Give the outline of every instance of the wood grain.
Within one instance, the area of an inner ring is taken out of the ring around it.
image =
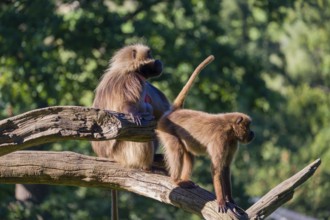
[[[134,141],[146,141],[154,139],[155,135],[154,131],[156,124],[151,115],[142,115],[141,125],[136,125],[130,116],[120,113],[97,109],[75,106],[54,106],[30,111],[20,115],[5,119],[0,121],[0,156],[21,149],[50,142],[65,140],[91,140],[96,141],[114,139]]]

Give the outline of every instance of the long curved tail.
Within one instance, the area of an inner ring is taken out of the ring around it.
[[[182,108],[186,97],[189,91],[192,86],[194,81],[197,76],[206,66],[207,65],[214,60],[214,56],[213,55],[209,55],[202,63],[199,64],[190,77],[188,81],[178,95],[174,101],[172,107],[172,111]]]

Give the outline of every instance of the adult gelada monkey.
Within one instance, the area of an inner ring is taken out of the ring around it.
[[[93,107],[131,114],[138,125],[140,122],[140,117],[141,113],[151,113],[157,121],[161,117],[163,113],[169,109],[170,105],[167,99],[163,93],[146,81],[149,78],[159,76],[162,72],[162,65],[161,61],[152,59],[150,48],[142,44],[133,44],[118,50],[112,58],[109,66],[96,89],[95,99],[94,97]],[[102,141],[92,142],[93,148],[97,155],[102,157],[106,157],[118,162],[127,167],[143,169],[150,169],[153,160],[154,150],[153,142],[138,142],[111,140],[109,141]]]
[[[190,179],[192,172],[194,157],[196,155],[208,154],[211,158],[213,182],[217,199],[218,207],[218,211],[223,213],[227,212],[228,208],[233,211],[234,214],[239,215],[246,214],[243,210],[237,206],[232,197],[230,174],[230,166],[238,146],[238,142],[247,143],[251,142],[254,137],[254,132],[250,130],[251,118],[246,114],[235,112],[236,113],[213,114],[186,109],[182,109],[185,96],[191,85],[193,80],[196,76],[208,62],[204,61],[194,72],[186,85],[176,98],[170,110],[162,116],[157,125],[157,133],[161,141],[164,145],[166,162],[168,167],[171,178],[175,183],[181,187],[188,188],[197,187]]]
[[[132,115],[136,123],[140,125],[140,115],[143,113],[151,113],[157,121],[165,111],[169,110],[170,104],[164,94],[155,87],[145,80],[161,75],[163,69],[161,61],[152,58],[151,51],[148,46],[141,44],[134,44],[122,48],[116,52],[110,61],[109,67],[105,72],[96,90],[93,107],[97,108],[110,110],[125,113]],[[109,158],[121,164],[126,167],[149,170],[152,164],[156,147],[153,141],[145,142],[135,142],[127,141],[112,140],[106,141],[91,142],[93,149],[98,156]],[[116,206],[116,193],[113,189],[113,200],[112,204]],[[117,207],[113,207],[113,219],[117,219],[116,214]]]

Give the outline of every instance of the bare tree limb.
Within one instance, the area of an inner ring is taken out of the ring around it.
[[[273,212],[279,207],[292,198],[294,193],[295,189],[303,183],[312,176],[321,163],[321,159],[317,159],[299,172],[295,174],[295,175],[279,184],[264,196],[257,202],[246,211],[248,214],[250,219],[263,219],[268,216]]]
[[[0,182],[8,184],[22,183],[29,184],[38,184],[67,185],[89,187],[103,187],[121,190],[125,190],[136,193],[140,195],[154,199],[164,203],[173,205],[189,212],[194,213],[206,219],[238,219],[230,213],[224,214],[218,213],[214,194],[211,193],[199,187],[192,189],[186,189],[180,188],[171,182],[170,178],[166,176],[134,169],[126,169],[115,163],[103,158],[92,157],[70,152],[29,151],[19,151],[0,157]]]
[[[171,182],[169,177],[157,174],[144,172],[145,171],[124,168],[117,164],[106,159],[82,155],[71,152],[55,152],[33,151],[19,151],[0,157],[0,182],[10,184],[20,183],[31,184],[36,184],[67,185],[89,187],[102,187],[125,190],[169,204],[198,215],[206,219],[239,219],[230,212],[226,214],[217,213],[215,198],[213,194],[199,187],[194,189],[186,189],[180,188]],[[280,206],[290,199],[293,195],[295,188],[311,177],[320,164],[320,159],[318,159],[290,178],[280,184],[268,193],[255,204],[247,210],[250,219],[263,219]]]
[[[5,119],[0,121],[0,156],[18,150],[31,146],[39,145],[45,143],[70,139],[81,139],[98,141],[99,140],[117,139],[122,140],[122,139],[134,141],[145,141],[152,140],[155,134],[154,131],[156,124],[151,115],[142,115],[141,125],[137,126],[129,115],[124,115],[126,114],[97,109],[75,106],[54,106],[30,111],[10,118]]]
[[[74,106],[59,106],[35,110],[0,121],[0,183],[19,183],[69,185],[91,187],[103,187],[126,190],[178,207],[201,216],[206,219],[244,219],[244,216],[236,216],[232,213],[222,214],[217,212],[215,198],[213,194],[201,188],[189,189],[182,189],[171,183],[170,178],[158,174],[148,173],[141,171],[122,168],[117,164],[105,159],[87,156],[69,152],[58,153],[29,151],[9,153],[27,147],[55,141],[71,139],[98,140],[118,139],[122,140],[143,141],[152,140],[154,136],[154,130],[156,123],[150,115],[142,116],[142,125],[138,126],[134,123],[131,117],[124,114],[97,109]],[[313,175],[322,161],[318,159],[290,178],[273,189],[246,211],[250,219],[263,219],[280,206],[292,198],[295,189]]]

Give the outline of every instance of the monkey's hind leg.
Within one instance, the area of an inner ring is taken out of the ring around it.
[[[166,164],[170,174],[171,179],[177,184],[180,180],[181,173],[183,165],[183,147],[179,139],[175,136],[168,133],[159,131],[158,133],[160,138],[161,139],[164,146]]]
[[[191,153],[184,149],[183,158],[183,163],[181,175],[181,179],[178,185],[183,188],[195,188],[199,186],[194,183],[194,182],[190,180],[191,175],[193,167],[194,160],[194,156]]]

